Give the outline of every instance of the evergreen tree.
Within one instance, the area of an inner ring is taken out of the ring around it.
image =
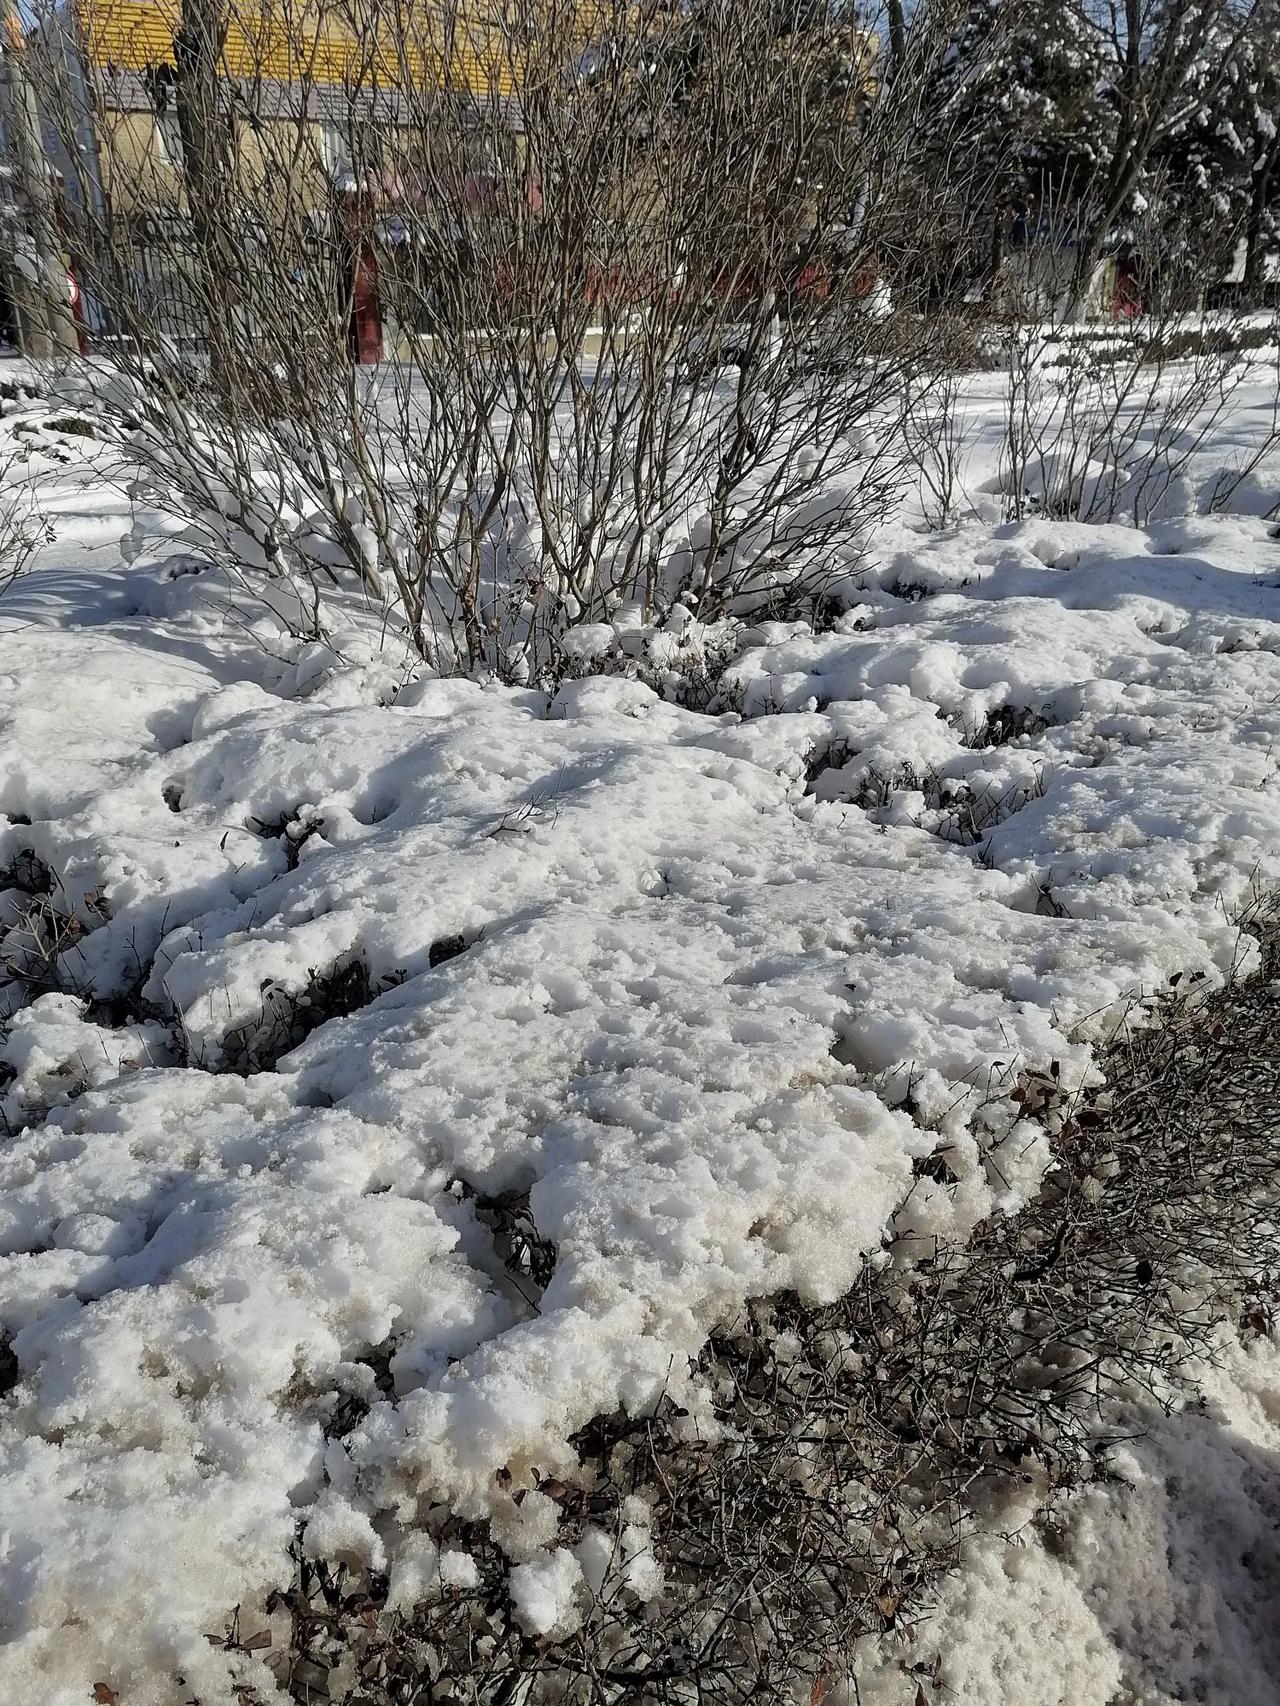
[[[1280,0],[1272,0],[1258,8],[1237,85],[1239,116],[1235,129],[1244,149],[1244,162],[1248,175],[1248,200],[1245,214],[1243,287],[1246,300],[1254,306],[1260,302],[1267,260],[1280,254]]]
[[[986,252],[976,257],[976,271],[992,273],[999,265],[1011,233],[1043,227],[1069,228],[1072,207],[1096,172],[1108,114],[1102,101],[1105,41],[1074,0],[972,0],[936,75],[932,122],[938,130],[940,165],[965,203],[971,226],[988,234]]]
[[[1168,195],[1179,220],[1186,248],[1206,267],[1223,275],[1238,257],[1245,298],[1256,302],[1261,294],[1267,258],[1275,253],[1280,232],[1280,0],[1265,0],[1256,6],[1230,60],[1228,77],[1220,90],[1204,93],[1161,151],[1160,162],[1166,172]],[[1211,76],[1211,62],[1202,69],[1202,79]]]

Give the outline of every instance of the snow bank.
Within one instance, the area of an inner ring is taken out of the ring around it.
[[[982,858],[1075,919],[1122,919],[1160,908],[1189,920],[1206,941],[1223,935],[1222,907],[1238,907],[1252,882],[1277,875],[1275,707],[1280,690],[1280,582],[1275,545],[1262,521],[1219,518],[1165,525],[1141,536],[1126,528],[1037,523],[939,536],[882,572],[832,635],[795,634],[748,654],[736,670],[748,711],[821,704],[830,729],[829,761],[813,789],[821,802],[860,801],[882,823],[909,821],[944,839],[978,847]],[[907,585],[916,602],[889,595]]]
[[[887,1234],[954,1237],[1035,1189],[1048,1149],[1028,1140],[1018,1079],[1035,1070],[1078,1084],[1134,992],[1191,969],[1221,973],[1239,948],[1226,910],[1279,871],[1280,558],[1261,521],[1224,519],[1133,531],[1037,523],[899,540],[834,634],[762,630],[734,667],[741,712],[712,718],[677,709],[634,681],[595,678],[544,694],[430,680],[403,687],[376,659],[334,670],[312,650],[258,652],[189,578],[142,567],[114,578],[77,632],[60,623],[56,596],[0,631],[0,926],[6,955],[28,955],[32,909],[63,920],[52,992],[11,978],[0,1070],[10,1135],[0,1146],[0,1321],[15,1369],[0,1424],[0,1693],[12,1700],[79,1701],[100,1680],[134,1703],[173,1700],[177,1674],[207,1703],[266,1673],[261,1658],[212,1646],[232,1609],[289,1580],[289,1541],[388,1570],[401,1598],[438,1591],[432,1510],[495,1516],[527,1630],[569,1629],[600,1570],[556,1547],[555,1512],[509,1490],[579,1473],[571,1435],[597,1413],[680,1390],[687,1356],[743,1297],[790,1287],[815,1300],[837,1297]],[[963,1591],[998,1598],[1012,1567],[992,1553]],[[955,1189],[914,1175],[941,1144]],[[627,1569],[657,1591],[639,1528]],[[511,1214],[536,1228],[536,1249],[511,1242]],[[1017,1601],[1030,1616],[1048,1590],[1028,1579]],[[1063,1639],[1088,1621],[1072,1601]]]

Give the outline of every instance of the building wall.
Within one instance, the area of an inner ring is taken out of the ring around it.
[[[155,114],[147,111],[107,111],[98,120],[98,136],[102,186],[115,216],[125,217],[147,208],[175,208],[181,204],[181,177],[177,167],[163,161],[157,140]]]
[[[445,11],[418,6],[412,12],[413,43],[394,53],[390,44],[340,24],[334,0],[226,0],[228,29],[220,67],[235,141],[234,158],[254,199],[275,178],[275,200],[314,204],[326,197],[324,129],[356,127],[357,135],[376,128],[391,141],[391,153],[404,152],[411,128],[422,138],[432,101],[478,98],[497,105],[504,123],[515,122],[515,50],[479,12]],[[174,66],[174,36],[181,23],[181,0],[75,0],[74,27],[89,84],[94,88],[95,134],[104,188],[116,213],[182,207],[181,170],[157,137],[157,85]],[[221,0],[197,0],[198,15],[212,19]],[[242,114],[251,105],[252,124]]]
[[[434,16],[441,34],[434,57],[424,46],[414,65],[400,64],[398,77],[387,75],[377,43],[322,26],[319,12],[267,13],[279,0],[226,1],[231,8],[219,88],[233,140],[229,167],[239,181],[227,210],[255,254],[260,243],[289,276],[307,276],[318,231],[332,229],[320,211],[336,211],[342,228],[342,176],[325,144],[326,127],[378,129],[407,170],[400,175],[354,159],[352,177],[387,216],[374,243],[385,261],[389,299],[402,259],[395,245],[410,241],[391,229],[415,200],[413,161],[437,149],[443,180],[470,198],[487,169],[469,155],[496,131],[504,135],[502,172],[518,174],[535,209],[544,198],[521,134],[514,67],[524,53],[520,87],[529,96],[528,71],[546,79],[538,92],[562,100],[565,76],[591,27],[590,0],[547,0],[547,18],[558,18],[565,27],[521,48],[499,41],[492,26],[463,17],[461,33],[446,43],[439,15],[417,10],[414,23]],[[97,161],[115,248],[132,256],[142,271],[161,264],[179,270],[190,262],[191,240],[173,83],[174,33],[181,23],[181,0],[74,0],[85,78],[92,91]],[[591,295],[646,290],[676,262],[665,241],[664,170],[641,149],[605,217],[635,233],[623,263],[612,260],[587,282]],[[865,81],[874,53],[856,31],[842,45]],[[480,124],[472,134],[466,91],[491,99],[478,103]],[[208,19],[224,0],[186,0]],[[448,120],[436,131],[437,100]],[[846,122],[856,122],[853,97]]]
[[[289,206],[311,208],[327,200],[329,181],[325,168],[324,122],[305,118],[247,122],[242,118],[229,118],[233,137],[231,155],[240,197],[264,216]],[[181,209],[185,203],[180,157],[164,143],[155,110],[107,109],[98,118],[98,141],[104,190],[109,198],[113,218],[125,219],[150,209]]]

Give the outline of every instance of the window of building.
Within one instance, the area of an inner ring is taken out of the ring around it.
[[[182,134],[176,110],[170,106],[157,111],[155,118],[155,136],[157,152],[162,162],[172,167],[182,167],[184,156]]]
[[[325,169],[334,179],[349,176],[353,171],[351,140],[348,127],[332,121],[325,121],[321,127],[321,157]]]

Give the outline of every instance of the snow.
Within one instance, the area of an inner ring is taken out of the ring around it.
[[[1267,1706],[1275,1699],[1277,1644],[1274,1616],[1276,1559],[1279,1354],[1270,1340],[1245,1347],[1225,1332],[1211,1364],[1198,1372],[1207,1401],[1168,1417],[1134,1416],[1143,1435],[1113,1450],[1106,1479],[1087,1489],[1066,1508],[1061,1526],[1049,1540],[1028,1525],[1008,1539],[988,1537],[972,1542],[963,1572],[944,1587],[936,1615],[920,1628],[909,1659],[931,1677],[927,1698],[1009,1706],[1031,1700],[1052,1706],[1134,1699],[1146,1706],[1170,1706],[1188,1700]],[[860,1699],[872,1706],[916,1706],[916,1683],[901,1668],[903,1653],[885,1641],[859,1677]]]
[[[517,1618],[526,1633],[536,1636],[571,1633],[581,1620],[578,1608],[579,1589],[584,1579],[581,1565],[571,1551],[557,1550],[518,1565],[510,1573],[510,1589]]]
[[[598,1413],[684,1394],[686,1359],[745,1297],[790,1288],[813,1300],[837,1298],[887,1237],[963,1239],[984,1214],[1016,1211],[1042,1177],[1052,1139],[1011,1093],[1031,1069],[1080,1085],[1137,993],[1192,971],[1220,977],[1242,951],[1233,911],[1280,870],[1280,549],[1263,514],[1266,464],[1231,514],[1171,513],[1145,527],[969,518],[934,534],[887,523],[832,633],[774,624],[741,635],[721,715],[685,710],[621,674],[568,682],[554,694],[417,675],[357,621],[336,648],[300,645],[222,576],[169,548],[124,562],[99,548],[120,504],[100,478],[52,462],[58,543],[0,605],[0,868],[48,866],[63,934],[54,988],[0,982],[0,1322],[20,1375],[0,1414],[0,1696],[63,1705],[105,1680],[132,1704],[170,1702],[177,1673],[207,1703],[269,1679],[264,1661],[205,1639],[290,1576],[289,1544],[389,1571],[393,1600],[407,1606],[475,1578],[469,1556],[436,1549],[429,1513],[491,1518],[522,1627],[533,1636],[571,1631],[593,1592],[660,1600],[662,1576],[638,1499],[620,1535],[557,1545],[558,1508],[535,1484],[580,1476],[572,1434]],[[1070,1556],[980,1541],[936,1623],[958,1700],[1107,1699],[1121,1671],[1122,1615],[1141,1622],[1144,1663],[1195,1668],[1194,1647],[1160,1649],[1150,1612],[1103,1609],[1102,1570],[1125,1533],[1091,1491],[1075,1516]],[[510,1270],[488,1203],[520,1201],[555,1256],[549,1276]],[[1152,1517],[1172,1432],[1138,1448],[1132,1536]],[[30,894],[0,894],[0,960],[31,964]],[[579,635],[578,661],[629,655],[625,614]],[[346,978],[359,997],[313,1029],[295,1017]],[[954,1190],[912,1173],[945,1144]],[[325,1426],[346,1402],[365,1413],[338,1439]]]
[[[977,838],[999,870],[1052,891],[1074,918],[1118,918],[1161,905],[1183,917],[1196,912],[1208,937],[1215,908],[1238,906],[1252,880],[1276,875],[1272,701],[1280,690],[1280,585],[1274,584],[1274,546],[1264,525],[1243,519],[1165,524],[1147,532],[1139,555],[1130,529],[1061,523],[1008,524],[984,544],[967,528],[914,557],[915,584],[939,589],[924,604],[885,603],[881,586],[870,586],[833,636],[800,635],[749,654],[739,668],[749,710],[768,700],[786,710],[814,699],[823,705],[846,762],[818,779],[820,799],[858,799],[870,779],[901,788],[903,777],[928,776],[925,802],[914,801],[909,817],[938,836]],[[1029,714],[1049,727],[992,748],[982,735],[1000,713]],[[953,803],[962,793],[978,803],[965,811]],[[1273,585],[1255,584],[1269,568]]]

